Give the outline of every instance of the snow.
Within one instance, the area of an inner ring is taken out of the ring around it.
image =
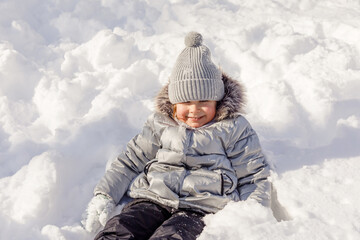
[[[166,83],[177,56],[184,46],[183,39],[187,31],[196,30],[203,34],[205,44],[210,47],[214,61],[227,73],[246,85],[248,102],[246,116],[259,135],[265,152],[274,166],[273,182],[279,202],[289,215],[287,221],[277,221],[270,210],[252,201],[231,203],[217,213],[205,217],[206,226],[199,239],[213,240],[218,239],[360,239],[359,177],[360,165],[360,2],[356,0],[242,0],[171,0],[147,1],[81,0],[77,1],[1,0],[0,6],[0,239],[44,239],[58,240],[93,239],[80,225],[81,216],[92,196],[92,190],[104,172],[107,165],[141,129],[143,123],[154,108],[153,99],[160,87]]]

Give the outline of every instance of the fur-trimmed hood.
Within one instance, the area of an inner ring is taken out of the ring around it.
[[[244,113],[245,101],[246,103],[245,97],[245,93],[244,86],[236,80],[231,78],[226,74],[222,72],[222,78],[224,85],[225,94],[222,100],[217,103],[217,110],[216,115],[214,121],[220,121],[225,119],[232,118]],[[156,97],[156,110],[161,113],[167,115],[173,119],[173,106],[169,100],[168,91],[168,84],[166,84],[160,91]]]

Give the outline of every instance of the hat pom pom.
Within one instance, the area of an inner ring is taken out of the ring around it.
[[[197,47],[201,45],[203,40],[202,35],[199,33],[195,32],[191,32],[187,34],[185,38],[185,45],[188,47]]]

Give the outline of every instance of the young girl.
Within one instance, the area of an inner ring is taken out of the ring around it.
[[[106,221],[106,217],[125,194],[134,199],[125,206],[121,213],[108,221],[103,230],[99,232],[95,239],[195,239],[201,232],[204,226],[202,219],[205,214],[218,212],[230,201],[253,199],[266,206],[270,206],[269,166],[262,152],[257,135],[245,118],[241,115],[244,103],[243,87],[236,81],[230,78],[219,70],[212,61],[209,49],[202,44],[202,36],[195,32],[190,32],[185,39],[186,46],[177,59],[168,83],[157,96],[157,111],[149,117],[142,131],[129,142],[126,149],[111,166],[94,190],[95,195],[89,204],[83,224],[87,230],[93,231]]]

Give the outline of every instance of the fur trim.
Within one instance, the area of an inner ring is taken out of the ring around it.
[[[245,91],[243,85],[241,84],[224,73],[222,73],[222,78],[224,85],[225,94],[222,100],[218,101],[217,106],[217,110],[215,118],[215,121],[220,121],[225,119],[232,118],[244,113],[245,101],[246,103],[245,96]],[[173,118],[173,106],[170,101],[168,95],[168,82],[159,92],[156,98],[156,110],[161,113]]]

